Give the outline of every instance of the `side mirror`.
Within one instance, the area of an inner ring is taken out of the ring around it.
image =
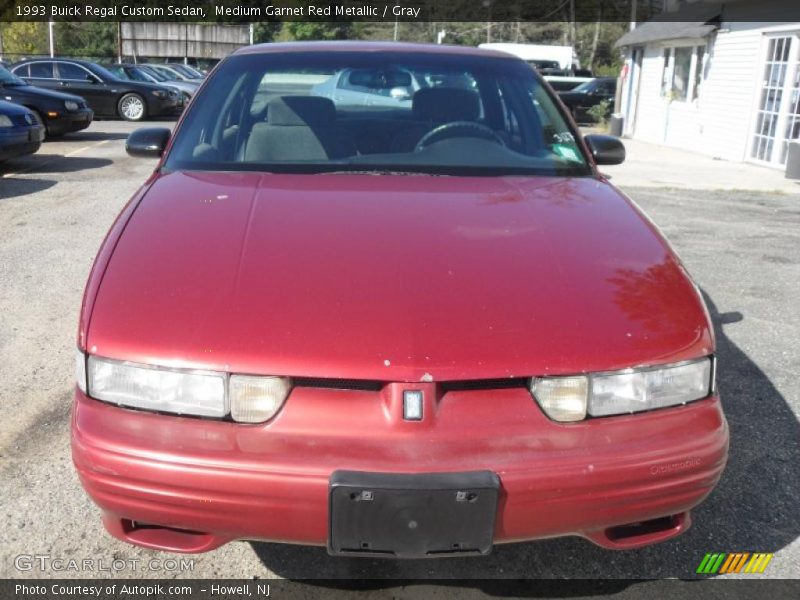
[[[91,84],[95,84],[100,83],[100,79],[96,76],[92,74],[87,73],[86,76],[86,81]]]
[[[406,87],[395,87],[390,90],[390,95],[393,99],[398,100],[407,100],[411,98],[411,95]]]
[[[624,145],[618,138],[609,135],[591,134],[584,138],[590,150],[597,165],[615,165],[623,163],[626,157],[626,151]]]
[[[130,156],[158,158],[162,155],[169,141],[172,132],[166,128],[141,128],[132,132],[128,137],[126,141],[126,151]]]

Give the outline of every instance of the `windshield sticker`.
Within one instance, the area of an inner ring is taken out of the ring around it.
[[[561,157],[567,160],[577,162],[581,162],[581,158],[575,148],[571,146],[562,144],[554,144],[553,147],[553,151]]]

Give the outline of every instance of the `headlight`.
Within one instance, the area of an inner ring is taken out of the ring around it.
[[[586,415],[586,404],[588,388],[588,378],[584,376],[541,378],[532,380],[531,391],[544,411],[551,419],[562,422],[569,422],[583,420]]]
[[[232,375],[230,378],[229,387],[232,418],[238,422],[257,423],[269,420],[277,413],[291,390],[291,382],[290,378]]]
[[[9,127],[13,127],[13,124],[10,118],[6,115],[0,115],[0,127],[6,128]]]
[[[155,96],[159,98],[165,98],[169,96],[169,92],[165,90],[153,90],[151,93]]]
[[[91,356],[87,357],[78,350],[76,357],[75,374],[78,387],[85,393],[96,399],[123,406],[161,412],[221,418],[230,414],[234,421],[246,423],[259,423],[271,419],[280,409],[291,391],[292,381],[288,377],[231,375],[213,371],[169,368],[114,360]]]
[[[582,376],[535,378],[531,380],[531,392],[543,410],[551,419],[562,422],[577,421],[589,416],[604,416],[638,412],[682,404],[707,397],[712,389],[712,358],[708,357],[699,360],[654,368],[634,369],[618,372]]]
[[[73,101],[65,101],[64,106],[65,104],[65,109],[69,111],[76,111],[80,108],[79,107],[78,103]]]
[[[156,411],[212,417],[224,417],[228,412],[226,401],[226,374],[206,371],[177,370],[105,359],[88,356],[88,394],[93,398],[120,405]]]

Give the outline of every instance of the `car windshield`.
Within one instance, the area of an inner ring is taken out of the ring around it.
[[[107,69],[98,64],[90,63],[86,63],[87,68],[100,77],[104,80],[120,80],[121,78],[113,73]]]
[[[0,66],[0,85],[9,86],[22,86],[27,85],[26,82],[10,72],[4,67]]]
[[[138,67],[127,67],[125,70],[127,77],[133,80],[137,81],[149,83],[153,83],[153,80],[148,74]]]
[[[200,71],[194,67],[193,67],[189,65],[185,65],[185,69],[196,78],[204,78],[205,74]]]
[[[582,83],[571,90],[575,92],[589,92],[593,90],[596,85],[596,80],[591,80]]]
[[[169,81],[161,72],[156,69],[145,66],[141,66],[143,67],[136,67],[149,75],[154,79],[159,82]]]
[[[180,126],[164,167],[168,169],[221,170],[250,170],[274,172],[322,172],[341,171],[402,172],[471,175],[531,174],[542,175],[587,175],[591,172],[582,148],[553,99],[532,70],[521,60],[439,53],[294,52],[238,55],[230,58],[216,70]]]
[[[197,74],[192,71],[187,67],[183,65],[173,64],[169,66],[174,70],[187,77],[192,78],[197,78]]]

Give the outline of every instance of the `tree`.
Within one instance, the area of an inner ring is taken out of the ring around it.
[[[287,21],[283,23],[282,36],[289,40],[339,40],[352,39],[351,34],[352,22],[311,22]]]
[[[66,56],[93,58],[114,58],[117,53],[117,28],[115,22],[101,22],[58,22],[55,27],[55,44],[58,54]]]
[[[272,21],[268,22],[257,22],[253,24],[254,28],[253,35],[254,43],[262,43],[273,42],[277,38],[281,31],[282,23],[278,21]]]
[[[47,23],[41,22],[23,22],[4,23],[0,24],[2,28],[3,50],[4,54],[8,55],[23,56],[41,54],[46,54],[49,52],[47,35]]]

